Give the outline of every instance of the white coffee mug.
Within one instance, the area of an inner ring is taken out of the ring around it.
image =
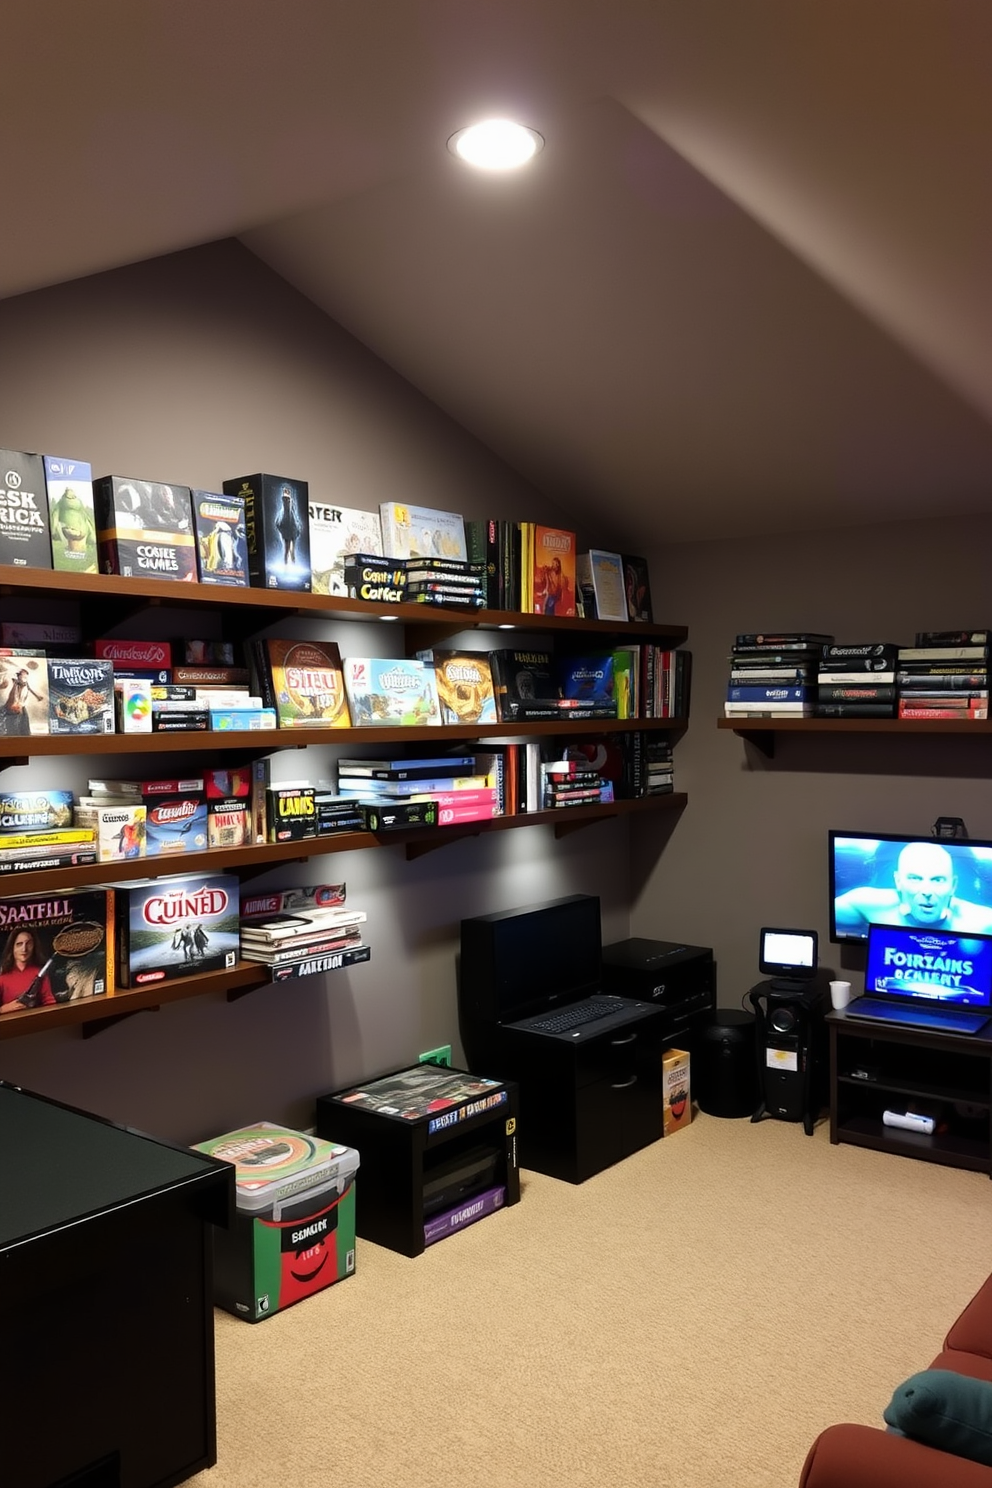
[[[845,1008],[851,1000],[851,982],[838,980],[829,982],[832,1007],[837,1010]]]

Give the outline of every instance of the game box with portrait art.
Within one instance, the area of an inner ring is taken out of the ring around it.
[[[233,969],[240,957],[239,880],[235,875],[199,873],[167,878],[141,880],[116,886],[117,973],[119,985],[131,988],[202,973]]]
[[[311,557],[307,482],[268,474],[257,474],[223,480],[223,493],[244,500],[249,583],[257,587],[303,591],[311,591]]]
[[[0,900],[0,999],[6,1008],[12,1001],[25,1008],[52,1006],[95,996],[111,995],[114,988],[114,895],[109,889],[95,888],[77,891],[60,891],[43,894],[11,896]]]
[[[248,570],[245,507],[244,499],[239,495],[223,494],[194,489],[191,496],[199,578],[201,583],[231,586],[246,586],[249,582]],[[192,664],[210,664],[202,662]]]

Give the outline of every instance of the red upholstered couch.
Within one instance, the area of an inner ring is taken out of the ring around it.
[[[992,1488],[992,1467],[942,1451],[905,1437],[886,1432],[883,1425],[878,1428],[853,1424],[836,1424],[823,1430],[806,1457],[799,1488]],[[918,1367],[946,1370],[992,1382],[992,1279],[991,1275],[955,1322],[946,1337],[942,1351],[929,1364]],[[903,1382],[892,1380],[893,1392]]]

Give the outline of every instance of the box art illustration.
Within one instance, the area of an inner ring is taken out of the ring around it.
[[[239,958],[239,879],[233,875],[198,875],[142,881],[117,887],[118,972],[121,986],[134,987],[195,974],[234,968]]]
[[[533,596],[532,612],[568,617],[575,615],[576,579],[576,535],[572,532],[539,525],[534,527],[534,548],[532,578]]]
[[[495,722],[497,718],[491,671],[487,654],[464,651],[435,650],[432,654],[442,724],[465,724]]]
[[[93,487],[100,565],[103,572],[129,577],[144,577],[195,581],[197,576],[190,494],[189,487],[113,476],[104,476],[96,480]]]
[[[114,732],[115,717],[113,663],[105,659],[51,657],[48,661],[49,705],[49,725],[51,734],[110,734]]]
[[[48,663],[42,652],[28,648],[0,648],[0,734],[15,736],[49,733]]]
[[[98,557],[91,466],[86,462],[45,455],[43,459],[50,522],[52,565],[56,570],[85,573],[98,573]]]
[[[52,568],[52,557],[44,467],[41,455],[0,449],[0,563],[19,567]]]
[[[319,502],[310,501],[309,508],[312,578],[312,589],[315,593],[347,595],[348,587],[345,576],[344,560],[347,555],[383,556],[380,520],[376,513]]]
[[[146,856],[154,856],[207,850],[208,842],[208,816],[206,799],[202,794],[190,793],[170,797],[146,799]]]
[[[334,642],[299,641],[271,638],[265,642],[279,727],[349,727],[350,721],[338,647]]]
[[[417,659],[346,658],[343,664],[345,684],[353,726],[420,726],[440,723],[440,710],[433,670]]]
[[[198,568],[200,583],[245,586],[249,583],[244,498],[238,494],[221,494],[194,489],[191,496]]]
[[[397,502],[380,503],[383,551],[388,558],[435,557],[468,560],[463,516],[459,514]]]
[[[0,899],[0,1002],[5,1010],[48,1006],[111,993],[114,985],[113,936],[113,895],[106,890],[83,891]]]
[[[244,501],[249,577],[251,585],[269,588],[309,591],[311,587],[311,570],[307,482],[264,474],[258,474],[223,481],[224,494],[240,497]]]
[[[0,833],[23,833],[33,831],[53,831],[72,827],[73,813],[73,794],[71,790],[31,790],[18,792],[0,791]],[[0,850],[5,845],[0,835]]]

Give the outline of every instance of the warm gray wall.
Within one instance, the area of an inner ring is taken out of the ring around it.
[[[757,979],[757,930],[778,923],[819,929],[822,962],[839,965],[841,948],[825,942],[828,931],[827,833],[830,828],[928,833],[938,815],[962,816],[972,837],[992,838],[992,737],[930,736],[892,740],[879,735],[779,737],[773,761],[715,724],[724,702],[730,647],[737,632],[804,630],[833,633],[839,641],[889,640],[910,645],[917,630],[992,625],[987,555],[992,545],[992,519],[939,520],[831,531],[827,512],[822,534],[672,547],[652,563],[662,610],[689,624],[694,667],[691,727],[676,752],[680,787],[689,791],[689,805],[663,856],[634,834],[632,933],[684,939],[716,948],[720,1003],[733,1006]],[[864,960],[858,948],[843,948],[847,968],[856,987]]]
[[[380,500],[401,498],[470,515],[562,521],[568,518],[240,246],[225,242],[0,303],[0,446],[85,458],[97,474],[118,473],[217,488],[223,478],[265,469],[307,479],[313,495],[375,510]],[[256,886],[346,879],[350,904],[368,910],[372,963],[348,972],[260,991],[231,1004],[216,996],[136,1016],[86,1041],[76,1029],[0,1042],[0,1076],[166,1137],[191,1141],[257,1118],[309,1125],[314,1095],[414,1060],[421,1050],[449,1041],[457,1047],[455,961],[460,918],[574,892],[601,894],[606,941],[629,935],[627,833],[620,823],[602,823],[557,843],[550,828],[510,831],[455,844],[408,864],[399,848],[331,855],[254,880]],[[5,786],[81,784],[86,761],[42,762],[4,772]],[[344,654],[390,654],[391,628],[353,624],[334,629]],[[174,617],[137,616],[121,633],[168,633]],[[279,779],[303,774],[296,752],[276,757]],[[319,774],[324,750],[313,750],[309,761]]]

